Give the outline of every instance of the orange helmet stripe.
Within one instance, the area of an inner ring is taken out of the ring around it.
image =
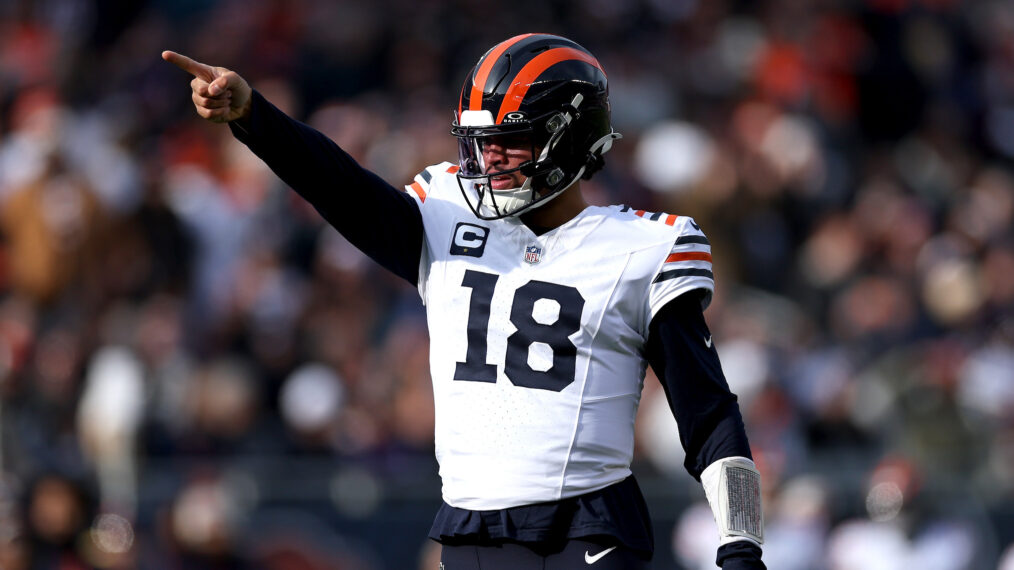
[[[535,34],[529,33],[511,38],[502,42],[493,48],[487,56],[483,59],[482,63],[476,71],[470,94],[469,110],[482,110],[482,100],[483,90],[492,69],[500,56],[509,48],[520,41]]]
[[[605,73],[598,61],[588,53],[569,47],[560,47],[543,52],[534,58],[523,67],[515,77],[504,98],[496,119],[498,125],[507,113],[517,111],[532,83],[536,79],[546,70],[557,63],[570,60],[578,60],[587,62]]]

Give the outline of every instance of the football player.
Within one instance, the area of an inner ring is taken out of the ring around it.
[[[714,290],[710,243],[692,218],[619,206],[588,207],[579,185],[603,166],[603,156],[620,136],[611,129],[606,74],[595,57],[575,42],[550,34],[525,34],[500,42],[481,57],[464,81],[451,130],[459,144],[459,160],[427,167],[400,191],[363,168],[327,137],[281,113],[233,71],[200,63],[170,51],[162,56],[193,75],[192,97],[200,117],[229,124],[231,131],[350,241],[383,266],[417,287],[427,312],[436,418],[435,443],[444,497],[429,536],[441,544],[445,569],[589,568],[647,568],[654,548],[649,513],[630,468],[634,444],[634,421],[647,365],[658,375],[678,424],[688,472],[702,483],[722,537],[716,564],[725,569],[760,569],[763,534],[759,474],[753,462],[736,398],[729,390],[703,314]]]

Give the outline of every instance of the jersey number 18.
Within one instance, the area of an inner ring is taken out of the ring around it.
[[[516,289],[511,303],[510,320],[517,330],[508,337],[503,373],[514,385],[528,388],[561,391],[575,380],[577,347],[569,337],[579,330],[585,300],[576,288],[537,280],[532,280]],[[470,270],[466,270],[461,286],[471,289],[467,327],[467,349],[465,361],[456,363],[454,380],[496,383],[496,365],[487,363],[490,304],[499,275]],[[547,370],[536,370],[529,364],[529,353],[533,343],[543,343],[551,349],[553,355],[552,364]],[[559,307],[559,317],[550,324],[541,323],[536,319],[535,310],[536,303],[544,299],[555,301]]]

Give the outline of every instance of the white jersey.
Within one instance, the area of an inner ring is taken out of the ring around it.
[[[419,202],[425,231],[418,286],[426,307],[431,346],[430,361],[436,410],[436,453],[443,485],[443,499],[452,506],[472,510],[499,509],[571,497],[607,487],[629,476],[634,444],[634,421],[647,365],[643,353],[651,317],[670,300],[695,288],[713,292],[710,245],[691,218],[637,211],[618,206],[592,207],[547,234],[537,235],[516,219],[485,221],[475,217],[463,199],[451,163],[428,167],[406,190]]]

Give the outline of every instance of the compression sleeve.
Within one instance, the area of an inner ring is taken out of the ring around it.
[[[706,468],[725,458],[752,458],[736,396],[730,391],[703,315],[701,300],[704,291],[694,291],[675,298],[657,312],[650,325],[647,347],[647,358],[662,385],[677,422],[682,445],[686,451],[685,467],[698,481]],[[723,543],[718,549],[716,563],[724,570],[763,570],[767,567],[761,560],[761,548],[754,540],[742,539]]]
[[[741,457],[752,458],[736,396],[730,390],[721,368],[717,352],[711,342],[711,334],[704,319],[700,293],[696,291],[678,296],[657,312],[650,324],[646,353],[647,359],[660,381],[678,425],[681,442],[686,452],[685,467],[694,478],[699,480],[704,469],[715,461],[727,457]]]
[[[417,205],[412,198],[363,167],[324,134],[287,116],[254,90],[250,115],[246,118],[229,124],[233,134],[269,166],[274,173],[317,209],[326,220],[354,245],[385,268],[416,286],[423,239],[423,221]]]

